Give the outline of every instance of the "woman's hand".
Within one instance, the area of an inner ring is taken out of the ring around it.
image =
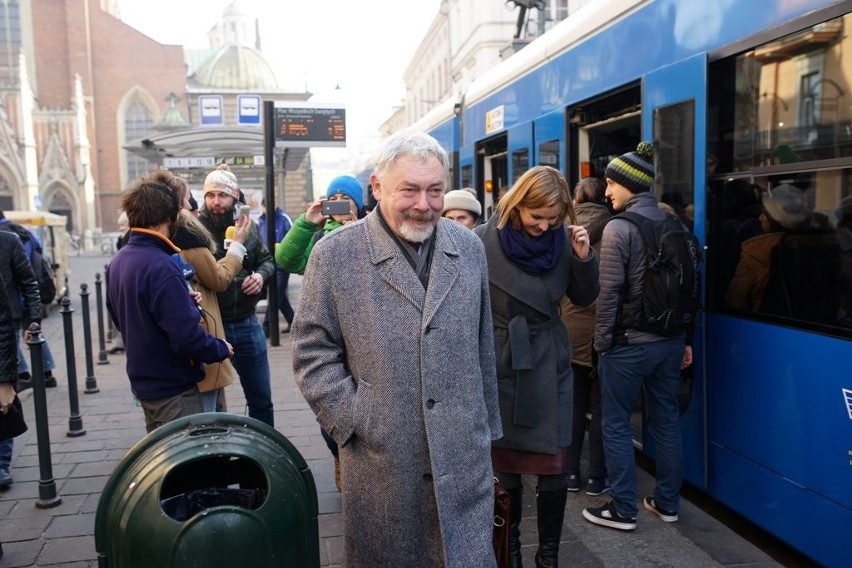
[[[245,216],[241,215],[235,222],[235,231],[233,240],[243,245],[245,244],[249,234],[251,226],[251,220],[250,216],[246,215]]]
[[[569,237],[571,241],[575,255],[580,259],[585,260],[588,258],[590,249],[590,239],[587,231],[583,226],[577,225],[568,225],[567,229]]]

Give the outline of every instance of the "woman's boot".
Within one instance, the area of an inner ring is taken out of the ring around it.
[[[539,547],[535,559],[537,568],[558,568],[558,555],[566,503],[567,489],[551,491],[538,491],[537,500],[537,514],[539,541]]]
[[[522,505],[523,485],[507,490],[511,498],[510,507],[509,556],[510,562],[510,568],[522,568],[521,542],[520,539],[520,524],[522,516]]]

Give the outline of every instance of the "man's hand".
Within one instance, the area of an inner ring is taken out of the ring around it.
[[[241,288],[242,292],[250,296],[259,294],[261,292],[263,285],[263,277],[258,273],[253,273],[243,280]]]
[[[5,415],[7,414],[15,398],[16,394],[12,383],[2,382],[4,383],[0,383],[0,414]]]
[[[248,216],[240,216],[235,222],[234,227],[235,225],[234,241],[244,245],[250,232],[251,224],[251,218]]]
[[[223,340],[227,347],[228,351],[228,359],[233,358],[234,354],[233,346],[227,341]]]
[[[681,369],[684,369],[690,366],[693,362],[693,350],[691,345],[685,345],[684,353],[681,365]]]

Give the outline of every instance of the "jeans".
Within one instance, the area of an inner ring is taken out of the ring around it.
[[[45,341],[42,345],[42,357],[45,372],[51,371],[55,369],[55,364],[49,345],[45,337]],[[21,348],[20,342],[19,341],[18,350],[18,364],[17,371],[18,375],[29,371],[28,360]]]
[[[10,438],[1,442],[0,443],[0,470],[8,470],[10,466],[13,452],[13,444],[14,438]]]
[[[225,332],[226,340],[233,346],[234,354],[232,362],[238,373],[248,407],[249,415],[274,427],[274,420],[269,367],[266,338],[256,316],[252,315],[248,319],[237,322],[225,322],[223,326]]]
[[[278,307],[285,320],[288,324],[292,324],[294,316],[294,310],[292,307],[287,294],[290,273],[282,270],[277,270],[276,274],[277,280],[277,287],[276,285]],[[269,308],[267,308],[263,323],[264,329],[268,329]]]
[[[592,367],[572,363],[574,380],[573,424],[571,454],[571,473],[579,475],[581,455],[585,433],[587,412],[591,414],[591,419],[589,425],[589,452],[590,468],[588,472],[588,477],[598,479],[605,479],[606,473],[602,437],[601,414],[601,401],[600,380]]]
[[[646,344],[615,346],[600,359],[599,366],[601,382],[603,439],[613,501],[619,515],[632,518],[637,517],[636,481],[635,460],[630,425],[631,411],[644,383],[645,390],[645,410],[650,433],[656,445],[656,484],[653,496],[658,506],[669,511],[677,511],[683,474],[683,453],[679,420],[678,390],[680,379],[680,367],[684,352],[684,342],[680,337]]]

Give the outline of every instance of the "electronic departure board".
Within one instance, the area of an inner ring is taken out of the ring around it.
[[[310,147],[344,147],[346,140],[345,117],[345,109],[338,107],[324,107],[320,105],[309,107],[281,106],[276,102],[275,111],[275,136],[276,146],[297,148]]]

